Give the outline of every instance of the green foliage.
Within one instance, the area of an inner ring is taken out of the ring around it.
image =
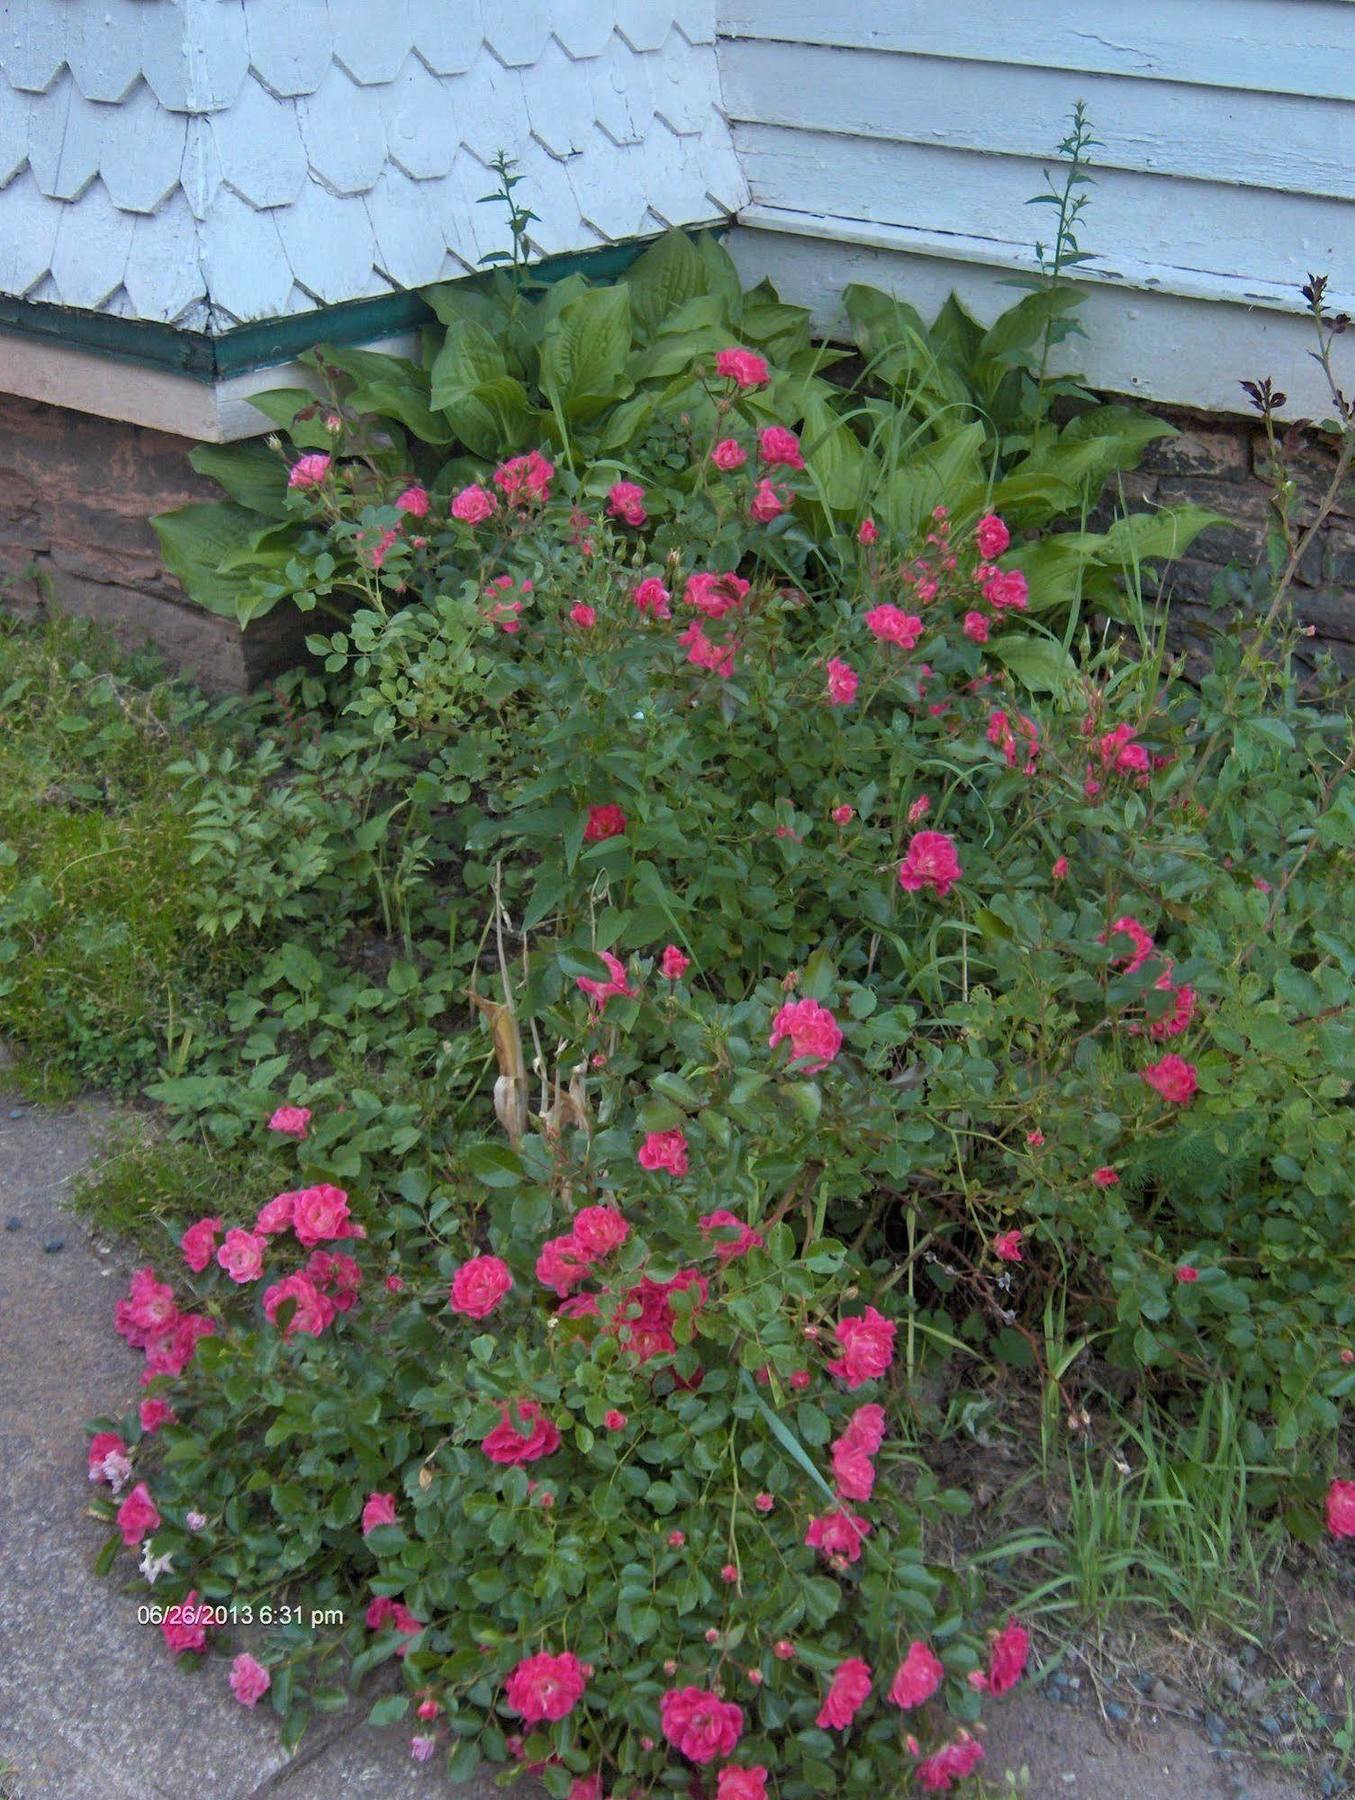
[[[227,951],[207,944],[196,932],[186,872],[189,849],[186,820],[167,800],[170,760],[206,734],[207,706],[188,692],[154,679],[146,664],[121,661],[87,626],[55,621],[33,633],[0,616],[0,940],[0,1032],[14,1038],[29,1082],[51,1093],[73,1083],[134,1088],[156,1067],[168,1044],[198,1031],[246,964],[245,946]]]
[[[340,459],[341,481],[366,503],[341,535],[334,515],[286,492],[284,450],[211,448],[194,454],[197,466],[223,483],[231,500],[162,515],[156,522],[167,561],[201,605],[247,621],[286,599],[345,618],[382,585],[371,566],[371,542],[400,521],[390,503],[416,470],[439,505],[455,487],[482,476],[478,463],[542,448],[575,470],[637,478],[677,518],[701,488],[692,448],[707,441],[719,398],[710,367],[720,349],[743,343],[770,362],[771,384],[742,398],[747,422],[799,428],[813,477],[796,501],[796,524],[812,537],[797,574],[818,592],[840,576],[839,538],[871,514],[904,549],[943,499],[962,524],[995,506],[1023,533],[1061,522],[1080,529],[1109,479],[1135,466],[1146,444],[1172,428],[1128,407],[1096,404],[1074,381],[1050,382],[1044,368],[1049,346],[1071,331],[1079,296],[1058,280],[1023,298],[985,331],[952,296],[929,329],[908,305],[861,285],[848,288],[843,305],[865,367],[849,388],[829,376],[842,354],[812,342],[808,311],[783,303],[768,282],[746,292],[716,240],[671,232],[647,249],[614,286],[595,286],[580,274],[543,284],[518,269],[428,292],[444,332],[428,332],[425,365],[364,351],[324,348],[311,358],[327,399],[297,388],[259,397],[257,404],[290,435],[290,453],[319,449]],[[1057,583],[1037,589],[1035,606],[1066,621],[1085,601],[1115,615],[1141,560],[1178,555],[1215,517],[1195,508],[1136,515],[1118,535],[1076,530],[1045,548],[1067,548]],[[430,598],[422,560],[400,561],[383,585],[413,582]],[[1052,398],[1072,400],[1075,414],[1059,427],[1047,419]]]

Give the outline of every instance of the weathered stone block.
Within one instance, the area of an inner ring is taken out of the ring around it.
[[[1168,475],[1200,475],[1243,482],[1251,474],[1249,436],[1245,426],[1210,423],[1191,417],[1164,412],[1160,414],[1178,426],[1178,436],[1156,440],[1147,447],[1141,466],[1146,470]]]
[[[213,693],[239,692],[305,659],[305,621],[281,609],[242,633],[234,622],[207,613],[192,603],[162,563],[150,516],[197,499],[220,498],[216,485],[195,473],[188,460],[191,442],[161,432],[0,394],[0,593],[22,613],[45,603],[101,621],[126,649],[153,643],[170,665],[190,675]]]

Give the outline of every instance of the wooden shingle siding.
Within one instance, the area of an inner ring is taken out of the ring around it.
[[[1310,270],[1330,272],[1334,303],[1355,309],[1355,4],[1342,0],[949,0],[721,0],[723,98],[752,196],[732,248],[747,270],[776,278],[790,297],[828,305],[826,271],[866,261],[910,299],[937,284],[925,277],[931,264],[958,267],[969,299],[988,318],[1014,297],[1001,281],[1034,270],[1033,240],[1052,235],[1053,214],[1024,204],[1041,186],[1075,99],[1086,99],[1097,138],[1090,205],[1078,235],[1095,259],[1084,273],[1093,292],[1126,290],[1140,302],[1131,322],[1122,300],[1097,299],[1101,326],[1079,350],[1093,379],[1124,385],[1131,343],[1149,349],[1160,327],[1162,353],[1138,389],[1188,404],[1237,403],[1239,376],[1274,372],[1299,408],[1321,409],[1322,389],[1309,363],[1299,287]],[[1274,361],[1260,370],[1245,357],[1265,351]],[[1213,333],[1199,327],[1213,305]]]
[[[209,331],[458,277],[507,244],[503,212],[478,203],[495,182],[487,166],[499,149],[518,159],[540,254],[585,251],[679,225],[720,222],[747,197],[719,100],[712,0],[183,0],[0,0],[0,294]]]

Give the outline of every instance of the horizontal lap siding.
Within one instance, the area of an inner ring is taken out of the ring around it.
[[[1351,60],[1355,53],[1355,7],[1346,0],[721,0],[720,30],[727,37],[898,51],[990,62],[1340,99],[1351,98]]]
[[[964,266],[971,296],[1017,270],[1033,267],[1033,241],[1052,234],[1054,214],[1025,204],[1039,190],[1075,99],[1086,99],[1099,144],[1093,152],[1095,182],[1080,233],[1092,281],[1138,292],[1149,316],[1172,296],[1191,322],[1179,348],[1190,367],[1171,373],[1177,400],[1218,393],[1229,358],[1280,339],[1242,328],[1242,308],[1295,312],[1306,273],[1327,270],[1345,305],[1355,289],[1355,0],[1018,0],[723,0],[721,62],[724,101],[753,198],[740,239],[773,233],[765,253],[737,250],[751,266],[782,276],[791,299],[815,262],[842,267],[833,245],[857,246],[875,266],[915,284],[930,260]],[[1212,341],[1193,309],[1212,299],[1218,322]],[[1140,323],[1128,336],[1150,345],[1153,331]],[[1285,366],[1285,386],[1309,385]],[[1113,301],[1098,304],[1113,329]]]

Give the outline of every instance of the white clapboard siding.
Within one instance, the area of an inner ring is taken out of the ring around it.
[[[1026,201],[1041,185],[1042,164],[1019,156],[977,156],[965,150],[745,124],[735,134],[754,202],[1027,247],[1036,235],[1051,236],[1053,211],[1027,208]],[[1355,203],[1274,190],[1242,191],[1225,183],[1162,178],[1132,171],[1103,172],[1080,235],[1085,248],[1111,261],[1124,254],[1161,269],[1228,277],[1240,273],[1270,285],[1301,280],[1308,269],[1333,269],[1340,260],[1355,259]]]
[[[1308,359],[1300,289],[1309,271],[1330,274],[1334,304],[1355,307],[1355,0],[981,0],[721,0],[723,100],[750,192],[734,250],[746,271],[772,275],[789,299],[812,302],[825,323],[833,319],[828,290],[847,268],[870,267],[915,302],[938,289],[935,271],[962,271],[961,289],[986,317],[1011,301],[1010,276],[1035,272],[1034,242],[1052,237],[1054,213],[1026,203],[1060,175],[1055,149],[1077,99],[1086,100],[1096,138],[1089,203],[1078,229],[1095,328],[1083,349],[1088,377],[1104,386],[1200,405],[1236,404],[1239,377],[1270,372],[1291,395],[1294,410],[1314,410],[1322,400]],[[1355,362],[1355,344],[1341,343],[1338,360]],[[1256,357],[1287,355],[1265,368]]]
[[[1331,413],[1330,396],[1308,352],[1313,342],[1309,321],[1294,313],[1163,293],[1133,292],[1090,281],[1079,315],[1087,336],[1072,339],[1053,355],[1056,370],[1083,374],[1104,391],[1221,414],[1249,410],[1239,382],[1270,374],[1287,393],[1286,417],[1325,418]],[[751,283],[769,276],[783,292],[811,308],[818,328],[831,338],[848,335],[840,301],[846,284],[860,282],[905,295],[928,320],[953,290],[986,325],[1017,297],[979,263],[947,259],[938,246],[921,255],[882,229],[870,245],[827,233],[811,236],[770,228],[774,221],[763,215],[757,228],[739,226],[728,244],[742,277]]]
[[[1355,199],[1355,106],[1348,101],[1241,90],[1205,95],[1186,82],[1135,83],[1123,77],[874,51],[847,54],[833,46],[735,40],[724,45],[721,68],[725,109],[731,120],[1048,160],[1061,123],[1078,97],[1087,101],[1099,143],[1093,154],[1098,167],[1143,171]],[[1355,93],[1355,48],[1350,57],[1349,86]]]
[[[720,27],[724,36],[898,51],[979,61],[1340,99],[1352,97],[1352,61],[1355,57],[1355,7],[1346,0],[721,0]]]

